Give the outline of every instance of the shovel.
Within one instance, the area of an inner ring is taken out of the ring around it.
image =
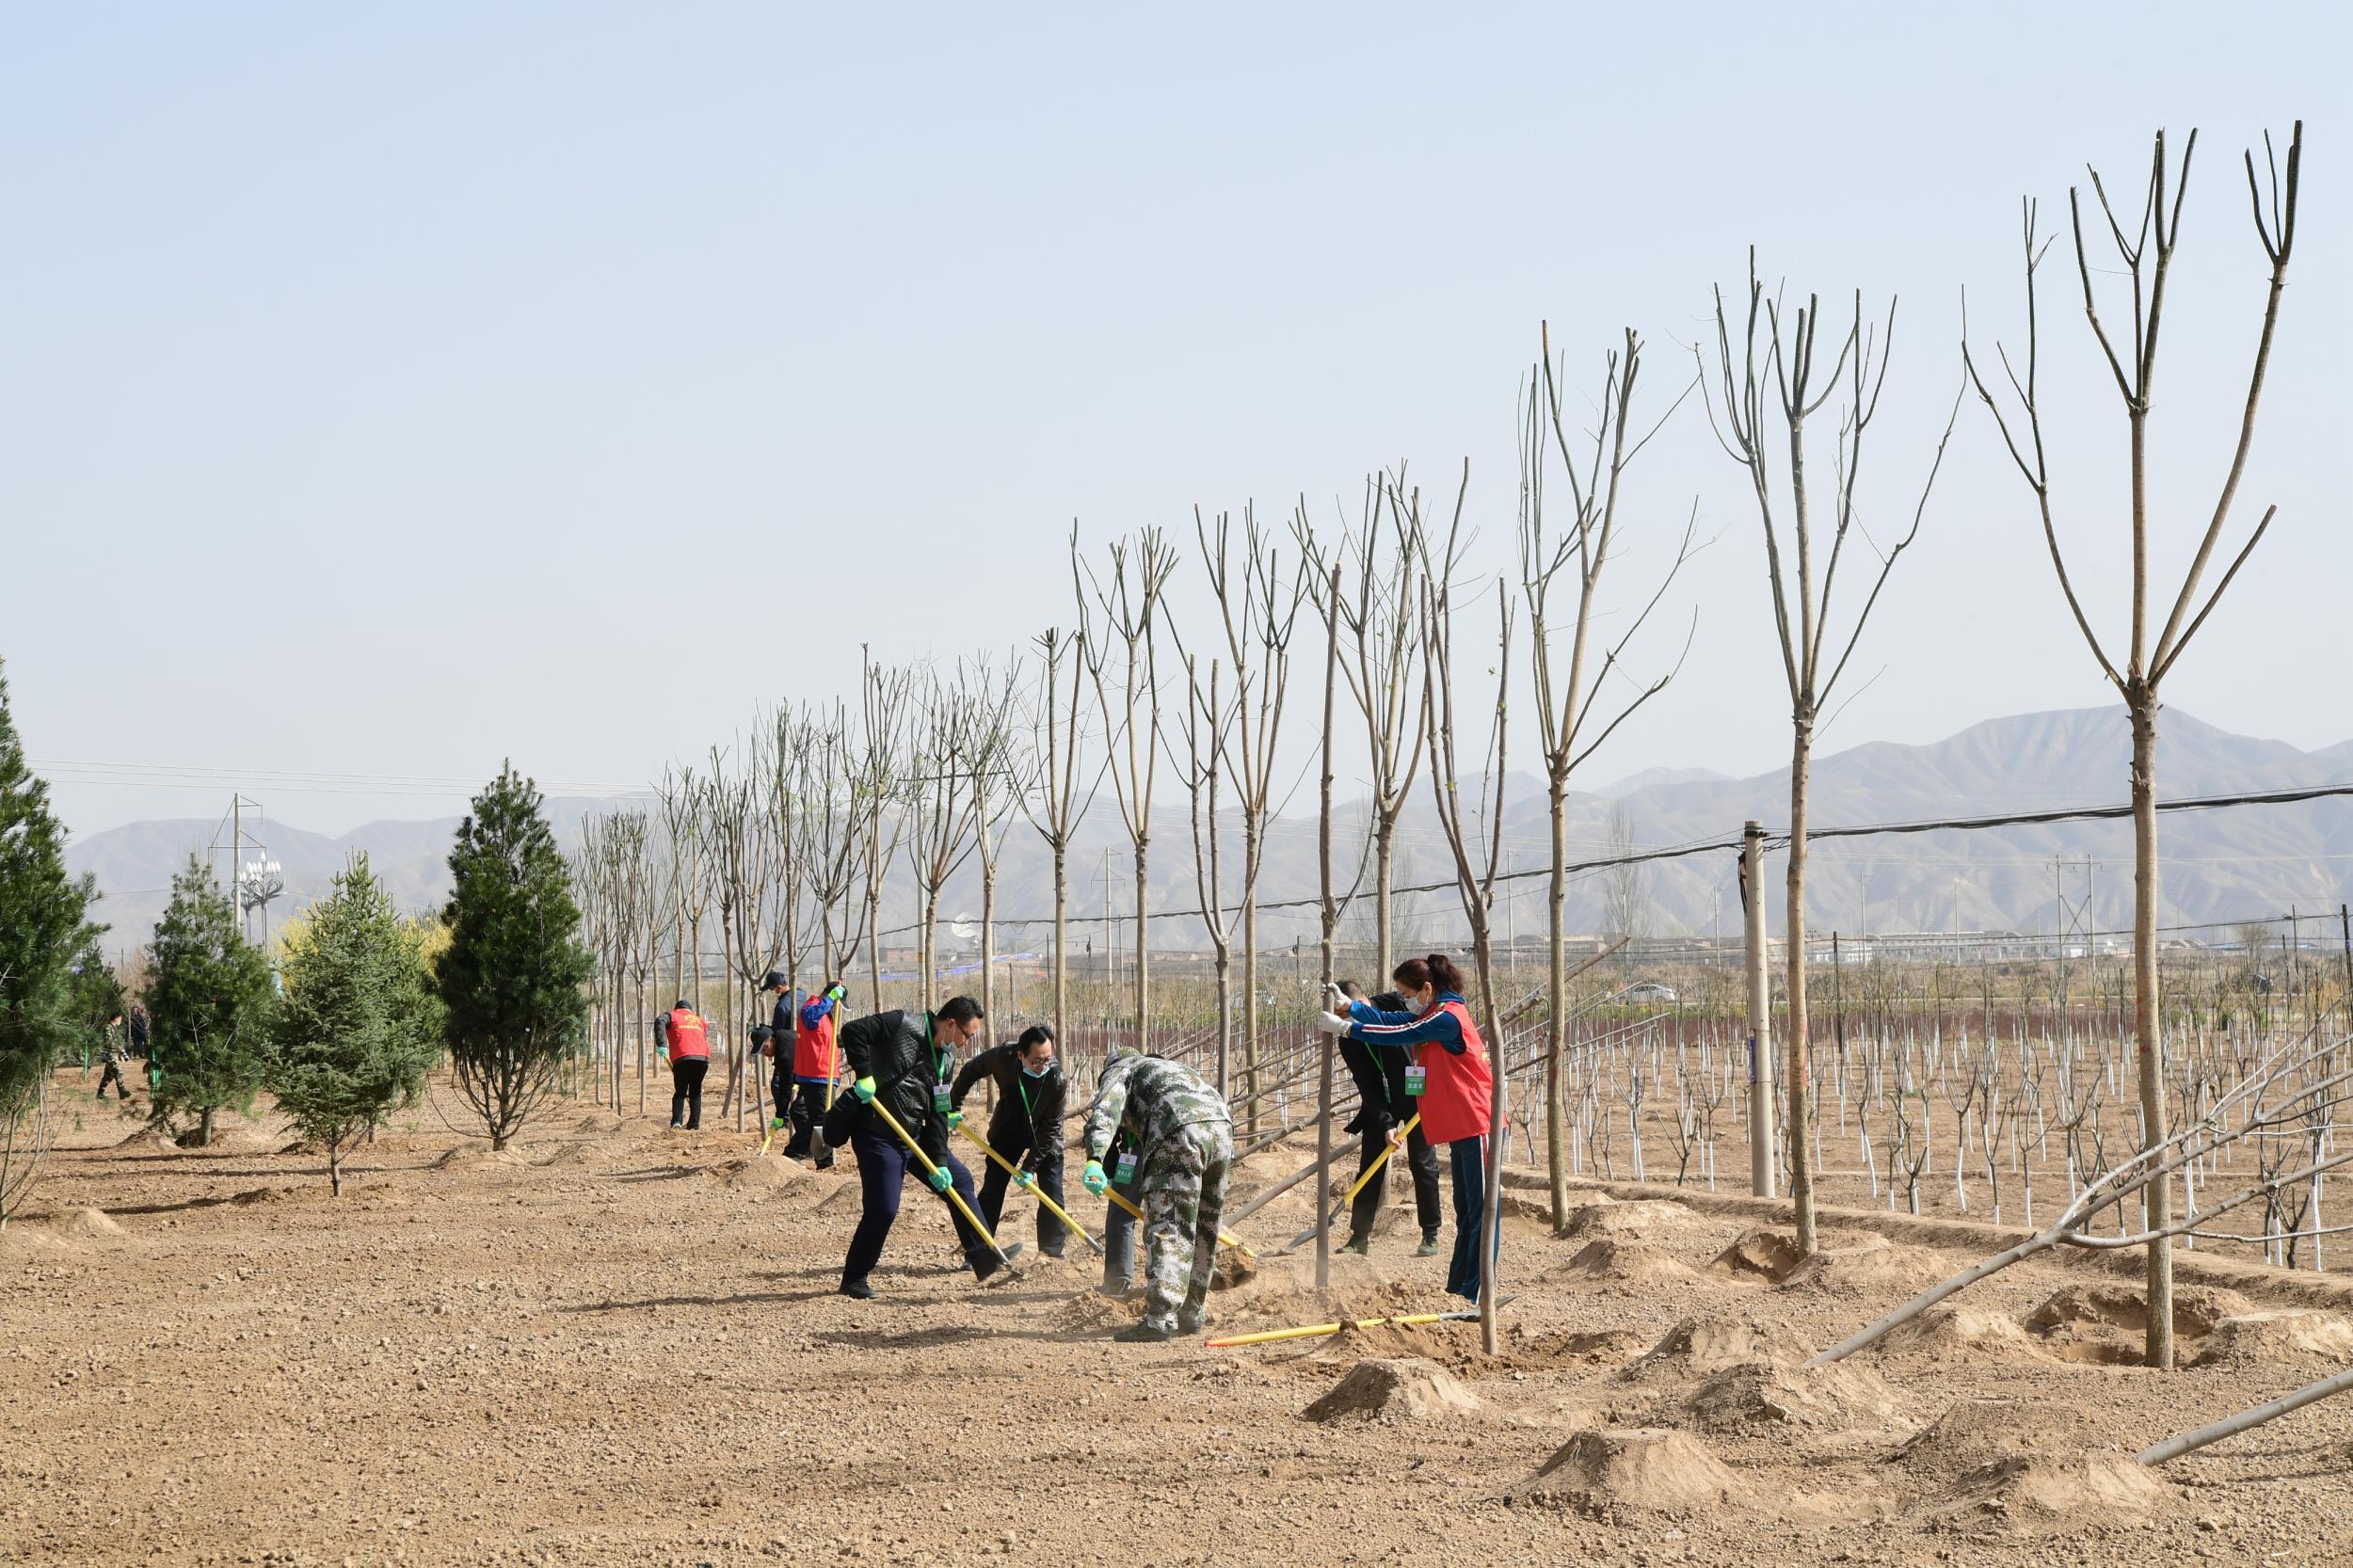
[[[1384,1170],[1388,1160],[1419,1123],[1421,1114],[1416,1112],[1391,1137],[1370,1165],[1357,1179],[1335,1207],[1331,1217],[1336,1219],[1349,1208],[1364,1188]],[[1311,1225],[1277,1252],[1276,1256],[1288,1256],[1315,1237],[1318,1226]]]
[[[1019,1273],[989,1230],[958,1192],[951,1185],[940,1192],[986,1242],[1002,1266],[1018,1279]],[[929,1175],[943,1170],[920,1147],[891,1111],[878,1097],[865,1102],[869,1109],[878,1113]]]
[[[1020,1183],[1017,1169],[968,1126],[960,1126],[959,1129],[986,1154],[989,1159],[1016,1179],[1016,1184],[1032,1192],[1035,1199],[1099,1256],[1104,1250],[1102,1244],[1086,1232],[1066,1211],[1033,1182]]]

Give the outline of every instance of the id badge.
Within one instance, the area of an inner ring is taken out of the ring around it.
[[[1407,1066],[1404,1073],[1404,1084],[1406,1095],[1414,1096],[1421,1096],[1426,1092],[1427,1077],[1427,1068],[1417,1063]]]
[[[1132,1151],[1122,1151],[1118,1157],[1113,1179],[1115,1184],[1126,1186],[1131,1182],[1137,1167],[1137,1155]]]
[[[935,1110],[944,1114],[952,1110],[951,1099],[951,1086],[945,1082],[935,1082],[933,1098]]]

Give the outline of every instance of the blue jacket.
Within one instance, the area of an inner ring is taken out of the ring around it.
[[[1451,1054],[1462,1055],[1466,1048],[1459,1018],[1443,1005],[1449,1000],[1459,1002],[1465,1000],[1454,992],[1440,992],[1430,1012],[1418,1016],[1406,1011],[1383,1011],[1365,1001],[1353,1001],[1349,1005],[1352,1021],[1349,1036],[1378,1047],[1407,1050],[1433,1040]]]

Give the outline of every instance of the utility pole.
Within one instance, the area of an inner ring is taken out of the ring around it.
[[[1741,868],[1741,887],[1745,915],[1747,991],[1750,1028],[1749,1048],[1752,1195],[1769,1198],[1775,1195],[1776,1112],[1768,975],[1767,927],[1761,879],[1764,829],[1761,823],[1753,819],[1744,824]]]

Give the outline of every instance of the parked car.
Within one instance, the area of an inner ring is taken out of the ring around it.
[[[1676,991],[1663,984],[1645,982],[1629,986],[1624,994],[1625,1000],[1631,1001],[1673,1004],[1678,1000]]]

